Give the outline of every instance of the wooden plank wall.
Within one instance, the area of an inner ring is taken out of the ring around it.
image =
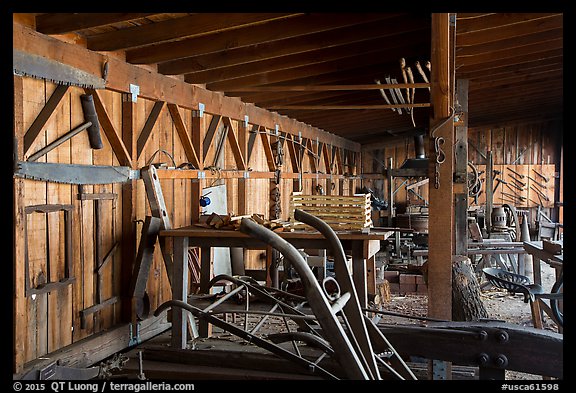
[[[15,370],[21,369],[25,363],[125,321],[121,301],[104,308],[87,318],[85,326],[81,326],[80,311],[97,303],[94,270],[96,226],[95,201],[78,199],[78,186],[29,180],[14,179],[16,196],[14,210],[15,220],[20,223],[15,227],[15,276],[17,280],[14,303],[16,341],[14,345]],[[247,169],[256,175],[245,180],[241,171],[235,178],[215,179],[205,167],[206,179],[162,178],[161,182],[169,216],[173,227],[190,225],[199,211],[198,188],[226,183],[229,211],[236,214],[260,213],[269,216],[270,200],[270,170],[263,139],[257,136]],[[145,217],[151,213],[142,181],[135,181],[134,197],[120,184],[86,186],[84,193],[117,193],[115,201],[102,201],[100,218],[101,254],[105,255],[115,244],[119,244],[111,260],[103,271],[102,299],[125,294],[126,272],[130,272],[134,256],[126,258],[123,248],[137,246]],[[156,102],[140,97],[125,110],[127,96],[111,90],[97,90],[115,134],[123,136],[127,124],[133,123],[133,143],[124,141],[134,169],[153,163],[163,162],[171,166],[191,161],[166,102],[162,108],[138,156],[136,141],[151,119]],[[73,204],[73,242],[72,271],[76,281],[64,289],[32,297],[25,297],[23,287],[24,261],[23,219],[27,224],[31,282],[36,287],[38,278],[50,271],[50,282],[63,277],[63,214],[23,213],[25,206],[39,204]],[[23,136],[47,102],[57,85],[26,77],[14,77],[15,98],[22,101],[15,109],[15,136],[20,148],[19,159],[23,159]],[[121,165],[106,135],[102,132],[103,150],[91,150],[85,131],[77,135],[37,161],[44,162],[97,165]],[[84,121],[80,100],[83,89],[71,86],[28,152],[28,156]],[[304,153],[300,167],[303,191],[313,193],[314,185],[319,184],[330,193],[349,195],[359,181],[344,175],[344,168],[326,168],[323,157],[313,165],[308,153]],[[160,249],[156,247],[147,287],[152,310],[170,298],[170,289]],[[184,128],[190,141],[203,140],[214,115],[205,112],[201,118],[193,109],[178,107]],[[288,149],[285,143],[280,185],[282,208],[281,218],[288,219],[288,199],[300,175],[292,166]],[[242,122],[231,118],[231,130],[246,161],[246,144],[253,125],[244,128]],[[231,138],[226,138],[222,159],[217,164],[222,172],[239,168],[231,144]],[[265,263],[258,251],[246,253],[245,266],[249,269],[264,269]],[[199,157],[206,167],[212,165],[219,135],[217,131],[204,157]],[[337,152],[350,166],[350,174],[360,156],[338,147]],[[133,238],[123,239],[123,230],[133,227]],[[313,151],[319,152],[315,139],[310,145]],[[333,146],[327,144],[326,152],[332,152]],[[128,206],[133,213],[122,214]],[[285,130],[294,134],[296,130]],[[238,185],[244,181],[245,187]]]
[[[501,169],[514,163],[520,167],[529,167],[557,176],[549,182],[555,182],[554,187],[556,191],[556,201],[560,201],[561,169],[560,171],[562,138],[562,122],[551,120],[545,122],[489,129],[469,128],[469,146],[468,153],[470,161],[481,169],[486,164],[485,155],[488,150],[492,151],[494,165]],[[362,173],[382,173],[384,166],[388,161],[389,157],[393,158],[393,167],[397,168],[403,163],[405,159],[414,157],[414,150],[412,140],[408,139],[403,143],[392,145],[388,147],[371,150],[363,147],[362,166]],[[387,180],[384,176],[379,179],[371,177],[363,179],[363,185],[374,190],[376,195],[381,198],[386,199]],[[409,192],[407,196],[405,185],[398,190],[395,196],[395,205],[400,213],[407,203],[419,203],[416,197]],[[557,211],[553,208],[551,204],[543,209],[544,213],[555,221],[560,223]],[[530,207],[529,212],[532,226],[536,218],[536,208]],[[428,189],[425,185],[421,190],[421,195],[428,199]],[[394,185],[394,189],[400,186],[405,179],[397,178]],[[533,171],[530,175],[538,180]],[[417,180],[410,180],[411,184]],[[480,198],[479,203],[484,199]]]

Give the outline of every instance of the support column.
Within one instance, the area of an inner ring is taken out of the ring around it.
[[[468,80],[458,80],[456,87],[456,97],[457,101],[455,105],[456,116],[455,121],[455,165],[454,188],[455,220],[455,255],[466,255],[467,249],[468,229],[467,220],[468,198],[467,182],[468,162]]]
[[[202,110],[192,110],[191,137],[192,144],[198,156],[198,160],[202,167],[198,168],[199,170],[203,169],[204,158],[203,149],[204,127],[204,114]],[[204,180],[200,179],[192,180],[191,185],[191,213],[192,223],[198,223],[201,214],[201,210],[199,205],[199,201],[202,194]]]
[[[133,263],[136,252],[137,231],[136,224],[137,189],[136,180],[131,180],[122,184],[122,246],[121,283],[121,320],[128,323],[131,319],[132,309],[132,302],[129,294],[132,273]],[[135,121],[134,116],[135,110],[135,104],[132,100],[130,94],[124,94],[122,104],[122,139],[130,156],[132,164],[137,166],[137,136],[134,127]]]
[[[428,270],[428,315],[431,317],[451,320],[451,262],[454,248],[452,231],[454,215],[453,200],[453,172],[454,168],[453,155],[454,134],[453,121],[449,118],[451,114],[450,57],[450,30],[448,13],[438,13],[432,15],[431,88],[432,110],[430,125],[431,134],[430,149],[430,176],[429,247]],[[438,155],[444,155],[443,163],[437,164]],[[439,146],[440,151],[436,151],[435,146]]]
[[[22,371],[25,360],[26,322],[26,300],[24,294],[24,289],[25,275],[23,265],[26,243],[25,245],[24,228],[26,217],[24,210],[24,179],[13,178],[13,226],[12,230],[13,252],[13,289],[14,293],[13,300],[13,372],[17,373]],[[14,152],[14,159],[22,160],[24,155],[23,138],[23,124],[24,120],[23,111],[23,78],[19,76],[14,76],[14,124],[13,136],[15,141]]]
[[[453,182],[454,162],[453,158],[454,134],[454,125],[451,112],[452,100],[453,53],[454,42],[451,42],[451,34],[455,28],[450,26],[450,13],[436,13],[432,15],[431,38],[431,102],[429,172],[430,183],[429,200],[429,246],[428,269],[428,317],[452,320],[452,256],[454,252],[454,236],[453,231],[454,217]],[[430,364],[430,373],[433,379],[451,379],[451,364],[434,360]]]

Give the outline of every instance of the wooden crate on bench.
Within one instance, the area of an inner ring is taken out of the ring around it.
[[[314,215],[323,220],[335,230],[361,230],[365,228],[373,226],[371,216],[371,205],[370,194],[356,194],[352,196],[326,195],[304,195],[300,192],[294,192],[290,198],[290,222],[292,227],[296,229],[311,229],[310,227],[294,219],[294,213],[295,209],[300,209]]]

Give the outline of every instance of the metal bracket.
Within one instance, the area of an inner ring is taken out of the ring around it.
[[[205,175],[206,176],[204,171],[198,171],[197,176],[198,179],[205,179]]]
[[[432,379],[435,380],[447,380],[447,368],[446,366],[447,362],[439,360],[432,360]]]
[[[244,179],[248,179],[250,176],[250,172],[248,171],[244,171],[243,175]]]
[[[279,134],[279,125],[277,124],[275,124],[275,135],[278,136]]]
[[[129,325],[129,336],[130,334],[129,346],[133,346],[137,345],[141,343],[140,332],[140,324],[139,322],[135,324],[135,325],[131,323]]]
[[[131,95],[131,102],[137,102],[137,97],[139,94],[140,90],[139,85],[130,84],[129,86],[129,90]]]
[[[246,115],[244,117],[244,127],[247,128],[248,128],[249,122],[249,117],[250,116]]]

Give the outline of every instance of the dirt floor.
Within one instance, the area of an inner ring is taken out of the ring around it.
[[[481,293],[481,297],[491,319],[496,319],[524,326],[533,326],[531,317],[530,306],[523,301],[523,295],[513,295],[503,290],[495,288],[490,288],[485,290]],[[402,296],[395,295],[393,294],[390,302],[384,306],[384,310],[417,316],[427,316],[427,295],[422,295],[410,294]],[[553,268],[543,264],[542,269],[542,286],[546,291],[550,291],[555,281],[555,272]],[[516,380],[543,379],[539,376],[507,371],[505,379]],[[418,320],[412,320],[390,316],[386,316],[381,320],[386,323],[418,323]],[[557,327],[555,322],[545,314],[545,318],[543,322],[545,329],[552,331],[557,332]]]

